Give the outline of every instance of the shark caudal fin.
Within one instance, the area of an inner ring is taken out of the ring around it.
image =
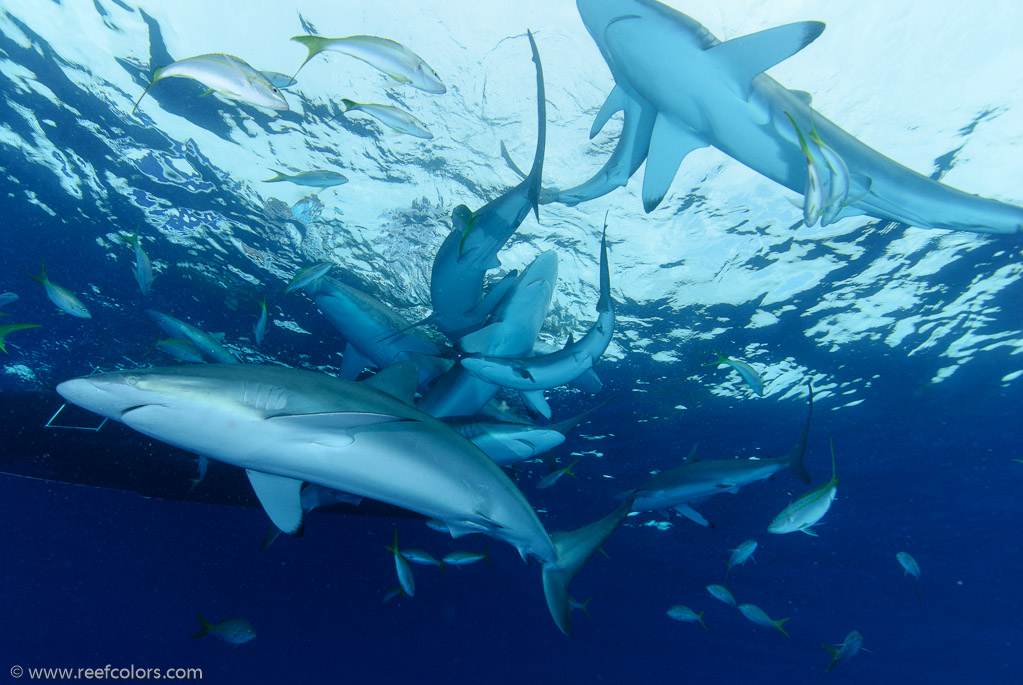
[[[571,580],[616,529],[631,509],[632,501],[631,497],[611,513],[603,518],[589,525],[571,532],[555,532],[551,537],[557,552],[556,560],[544,563],[542,572],[544,592],[549,610],[560,630],[567,635],[571,635],[571,608],[568,585]]]
[[[786,458],[788,469],[805,483],[810,484],[811,479],[803,464],[803,458],[805,453],[810,425],[812,416],[813,400],[813,391],[811,383],[809,381],[807,385],[809,393],[808,402],[808,413],[806,423],[802,434],[799,440],[790,453]]]

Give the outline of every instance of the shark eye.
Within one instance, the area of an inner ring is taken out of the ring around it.
[[[137,385],[139,378],[135,376],[129,376],[126,380],[126,384],[133,387]]]

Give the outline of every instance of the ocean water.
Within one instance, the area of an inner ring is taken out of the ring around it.
[[[1018,682],[1023,596],[1015,575],[1021,564],[1019,410],[1023,403],[1022,259],[1019,237],[924,229],[857,216],[810,229],[788,199],[799,197],[711,148],[686,157],[662,206],[647,215],[641,204],[642,169],[627,186],[573,208],[551,203],[525,219],[500,255],[503,270],[522,268],[544,249],[559,254],[558,287],[540,339],[558,345],[585,332],[594,318],[601,227],[606,215],[616,333],[596,369],[604,387],[596,396],[566,386],[546,393],[557,420],[607,402],[556,451],[559,467],[579,458],[574,477],[537,489],[548,467],[537,460],[516,470],[516,482],[550,531],[574,529],[605,515],[652,474],[680,464],[695,443],[702,458],[761,458],[788,454],[806,422],[808,381],[816,390],[805,464],[816,486],[829,478],[832,443],[841,484],[816,536],[768,534],[770,519],[809,488],[787,472],[699,504],[712,529],[659,510],[630,516],[571,584],[591,614],[573,613],[574,635],[562,636],[547,613],[537,562],[524,563],[510,546],[478,535],[453,540],[428,528],[421,517],[373,504],[309,514],[305,535],[258,549],[269,524],[238,469],[215,463],[195,490],[196,457],[109,421],[70,406],[45,426],[63,402],[54,386],[77,375],[175,362],[150,348],[163,335],[144,312],[154,308],[224,337],[225,346],[242,360],[339,374],[344,343],[307,294],[282,292],[298,269],[321,261],[411,322],[430,313],[430,268],[458,203],[478,208],[520,181],[500,152],[527,168],[536,142],[535,73],[525,32],[532,29],[543,63],[548,108],[544,185],[566,188],[591,176],[615,146],[620,119],[590,141],[589,126],[614,83],[573,2],[347,3],[343,9],[317,2],[235,3],[9,0],[0,5],[0,291],[17,293],[1,322],[42,326],[9,334],[0,363],[0,509],[7,532],[0,556],[4,618],[0,673],[6,668],[198,668],[212,682],[344,681],[653,682],[723,679],[727,682]],[[1023,13],[1014,3],[674,2],[723,40],[799,20],[826,21],[821,38],[768,72],[783,85],[812,93],[814,108],[885,155],[959,189],[1023,205],[1023,52],[1016,35]],[[426,59],[448,87],[440,96],[398,84],[362,62],[335,53],[313,59],[285,95],[292,109],[279,114],[212,94],[185,78],[160,81],[130,113],[157,66],[210,51],[238,55],[259,68],[292,73],[305,55],[288,37],[309,32],[392,37]],[[492,562],[440,571],[415,565],[416,597],[381,600],[397,580],[389,545],[396,526],[404,548],[488,551]],[[750,622],[704,590],[724,580],[730,548],[757,539],[756,559],[732,570],[728,585],[737,597],[783,619],[790,638]],[[424,122],[435,136],[426,141],[387,130],[368,116],[339,114],[341,97],[402,107]],[[258,636],[238,647],[195,634],[198,611],[212,621],[244,617]],[[261,182],[276,170],[341,170],[350,182],[327,190]],[[42,258],[53,281],[77,294],[93,315],[86,321],[59,312],[36,282]],[[136,229],[157,273],[151,294],[143,296],[133,276],[134,252],[117,238]],[[733,370],[710,366],[716,349],[754,364],[765,380],[764,397],[755,396]],[[837,644],[855,628],[867,649],[823,676],[830,658],[821,644]],[[903,550],[921,564],[920,597],[894,556]],[[707,630],[665,615],[677,603],[702,611]],[[272,322],[262,346],[251,333],[265,296]]]

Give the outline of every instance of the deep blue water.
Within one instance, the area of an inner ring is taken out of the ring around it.
[[[477,536],[452,541],[413,518],[313,513],[303,539],[281,539],[263,553],[257,549],[269,522],[260,508],[141,497],[134,493],[0,474],[2,636],[0,667],[199,667],[210,682],[340,681],[345,682],[692,682],[798,683],[818,681],[829,661],[821,643],[835,644],[856,628],[869,650],[825,676],[833,683],[1014,683],[1023,664],[1020,516],[1022,386],[1000,380],[1020,364],[1002,349],[975,358],[941,384],[930,381],[949,361],[928,350],[907,357],[904,348],[862,341],[835,351],[814,344],[796,320],[847,274],[840,272],[800,297],[778,325],[756,331],[757,342],[836,378],[872,379],[853,408],[835,396],[816,405],[806,462],[815,484],[829,477],[829,439],[835,444],[841,486],[818,536],[767,534],[767,522],[806,487],[787,473],[706,502],[700,509],[716,526],[708,530],[676,516],[667,530],[641,525],[659,515],[630,517],[572,584],[573,597],[590,598],[591,620],[576,611],[572,638],[559,634],[544,605],[537,563],[524,564],[509,546]],[[156,335],[143,310],[157,308],[236,339],[249,335],[260,290],[226,274],[230,264],[250,268],[235,255],[197,254],[162,238],[150,251],[166,265],[145,299],[130,276],[128,250],[97,245],[97,236],[136,225],[146,201],[86,194],[78,201],[27,158],[3,146],[0,215],[3,245],[0,291],[16,291],[22,299],[8,311],[45,328],[12,335],[4,365],[23,364],[35,371],[35,384],[0,375],[3,470],[44,477],[54,456],[103,470],[113,452],[131,454],[140,471],[120,475],[139,484],[154,478],[145,457],[158,455],[183,473],[193,468],[192,456],[162,447],[116,423],[96,433],[44,429],[43,425],[60,403],[55,383],[93,370],[143,364]],[[636,355],[597,367],[606,387],[598,398],[558,390],[550,396],[557,415],[565,418],[604,399],[615,398],[557,452],[600,450],[551,490],[535,490],[539,464],[523,473],[519,484],[550,530],[574,529],[613,509],[615,496],[681,460],[695,442],[707,458],[784,455],[797,440],[807,413],[804,399],[722,397],[691,376],[710,355],[710,344],[683,345],[684,373]],[[157,184],[150,175],[132,175],[132,182],[175,205],[247,221],[257,214],[198,151],[176,149],[161,133],[135,126],[135,141],[190,158],[207,190]],[[299,367],[337,366],[339,342],[308,298],[283,296],[276,282],[269,302],[313,334],[305,337],[274,328],[260,357]],[[404,547],[422,547],[439,555],[455,549],[489,550],[493,563],[439,571],[416,566],[417,597],[380,602],[396,578],[388,545],[396,525]],[[653,321],[652,338],[684,322],[727,319],[729,331],[713,344],[726,349],[746,343],[749,311],[719,306],[696,312],[625,299],[619,315]],[[0,34],[0,48],[103,127],[124,126],[107,105],[65,80],[44,43],[36,53]],[[126,176],[129,167],[98,138],[89,138],[67,113],[40,96],[20,95],[20,102],[54,122],[53,144]],[[791,638],[752,624],[707,594],[705,585],[723,581],[729,549],[750,538],[760,541],[755,561],[733,570],[732,592],[787,622]],[[956,297],[976,275],[1020,259],[1012,240],[985,243],[945,269],[928,305]],[[36,273],[44,256],[53,278],[99,306],[87,323],[59,314],[27,275]],[[259,635],[236,649],[210,638],[188,639],[198,629],[197,610],[212,620],[243,616]],[[1009,331],[1022,325],[1019,281],[997,294],[998,326]],[[703,612],[709,630],[668,620],[664,610],[680,602]],[[216,128],[215,105],[209,98],[179,110],[197,126]],[[922,567],[921,602],[894,558],[905,549]],[[863,248],[880,254],[892,237],[873,226]],[[25,123],[0,99],[0,121],[18,129]],[[253,247],[272,248],[272,232],[257,225]],[[57,213],[51,217],[26,200],[25,187]],[[301,255],[285,254],[281,260],[301,266]],[[0,73],[0,93],[14,88]]]

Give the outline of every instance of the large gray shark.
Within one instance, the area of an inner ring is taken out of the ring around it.
[[[731,459],[699,460],[695,459],[695,447],[684,464],[658,473],[638,489],[630,492],[625,496],[633,499],[633,511],[644,511],[673,508],[681,514],[705,527],[711,524],[693,506],[717,494],[725,492],[735,494],[744,486],[768,478],[786,468],[808,485],[812,480],[802,464],[812,415],[813,387],[809,386],[808,413],[804,429],[798,441],[789,454],[783,458],[747,460]]]
[[[431,278],[431,298],[434,312],[426,319],[454,341],[481,327],[504,293],[499,289],[482,298],[482,292],[486,271],[501,266],[497,254],[532,209],[538,213],[538,206],[546,137],[546,110],[542,66],[535,42],[530,32],[529,39],[536,68],[538,125],[537,144],[531,171],[523,181],[474,213],[461,204],[452,215],[453,228],[442,244],[435,258]],[[502,287],[510,287],[511,282],[506,278]]]
[[[414,363],[401,363],[359,383],[286,367],[251,365],[213,365],[129,370],[73,379],[60,384],[56,390],[70,402],[123,423],[152,438],[246,469],[253,488],[273,523],[285,533],[300,533],[303,517],[302,486],[307,483],[393,504],[443,521],[454,537],[478,531],[513,545],[523,557],[534,556],[540,560],[548,608],[562,632],[570,633],[568,582],[618,525],[629,509],[625,505],[600,521],[573,532],[549,535],[526,499],[496,464],[465,437],[409,404],[418,379]]]
[[[932,180],[878,153],[812,109],[808,93],[787,89],[762,71],[793,55],[819,36],[825,25],[811,21],[795,23],[721,42],[696,20],[653,0],[576,0],[581,17],[610,68],[616,84],[596,118],[590,135],[597,133],[615,111],[624,110],[625,122],[618,145],[605,167],[586,183],[562,193],[547,193],[545,199],[575,203],[599,196],[626,182],[646,158],[642,192],[644,208],[651,212],[664,197],[680,163],[690,151],[707,146],[716,147],[759,173],[804,196],[805,213],[811,226],[823,211],[824,224],[846,216],[865,215],[921,227],[1008,234],[1023,231],[1023,208],[968,194]]]
[[[376,298],[354,287],[325,276],[316,281],[314,300],[328,320],[346,341],[342,362],[341,377],[353,380],[367,366],[383,369],[397,362],[418,359],[422,356],[438,356],[443,351],[432,342],[407,332],[408,322]],[[425,391],[426,385],[437,373],[423,363],[420,367],[420,387]]]
[[[461,364],[469,373],[491,383],[522,391],[535,391],[547,389],[571,382],[588,372],[606,349],[612,337],[615,321],[614,302],[611,296],[606,244],[606,220],[601,241],[600,272],[600,294],[596,307],[598,318],[584,337],[577,341],[570,339],[563,349],[551,353],[527,358],[515,358],[492,356],[468,356],[461,359]]]
[[[557,254],[551,250],[537,256],[518,277],[495,308],[486,326],[466,335],[456,343],[461,352],[488,355],[519,357],[531,354],[538,335],[546,317],[557,280]],[[471,374],[460,365],[454,365],[437,379],[430,389],[416,404],[419,408],[436,417],[469,416],[476,414],[499,390],[499,386]],[[531,406],[538,406],[534,397]]]

